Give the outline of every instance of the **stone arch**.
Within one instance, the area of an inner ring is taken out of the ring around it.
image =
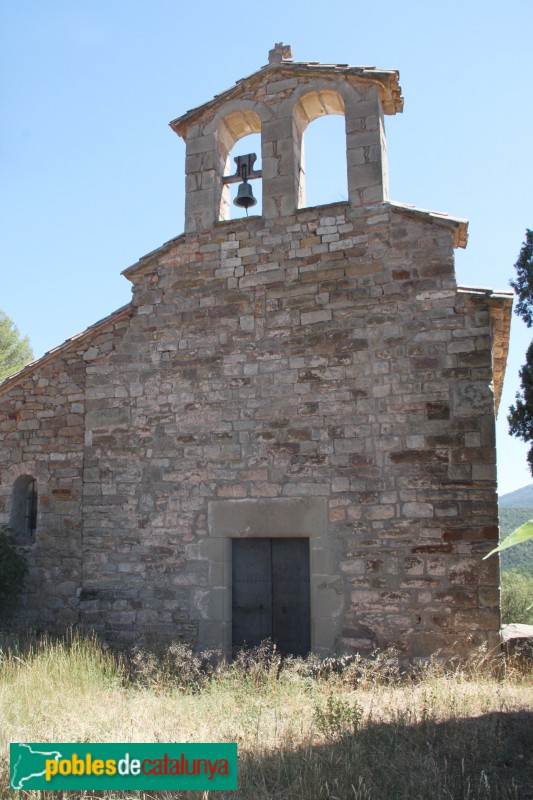
[[[327,115],[340,115],[345,116],[345,100],[339,91],[329,88],[318,88],[303,94],[295,104],[293,112],[293,133],[295,164],[296,192],[297,208],[302,208],[306,205],[305,192],[305,168],[304,135],[308,126],[318,118]]]
[[[35,479],[38,493],[38,526],[40,526],[44,511],[49,505],[50,499],[49,486],[50,476],[46,463],[34,460],[29,460],[18,464],[14,464],[2,471],[0,483],[0,523],[13,527],[13,493],[16,486],[20,486],[25,482],[22,480],[25,476]]]
[[[217,151],[217,167],[216,171],[220,181],[219,195],[217,199],[218,221],[230,219],[230,195],[229,186],[222,181],[222,177],[232,173],[230,161],[231,153],[236,143],[241,139],[251,134],[261,133],[262,124],[258,113],[252,109],[242,108],[226,114],[219,122],[216,133]]]

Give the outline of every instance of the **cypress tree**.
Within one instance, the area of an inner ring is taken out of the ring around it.
[[[516,392],[515,405],[510,407],[508,416],[509,430],[510,434],[519,438],[526,442],[533,442],[533,340],[526,351],[526,362],[519,373],[521,385],[521,392]],[[515,267],[517,278],[509,282],[518,296],[518,302],[515,308],[515,313],[522,318],[529,329],[533,324],[533,231],[528,229]],[[533,444],[527,457],[531,472],[533,476]]]

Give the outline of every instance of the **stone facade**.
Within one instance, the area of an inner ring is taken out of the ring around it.
[[[497,559],[481,560],[498,538],[494,418],[505,367],[512,295],[456,286],[453,248],[467,244],[464,221],[388,201],[383,114],[402,110],[396,72],[289,62],[286,48],[275,47],[267,67],[171,125],[187,142],[186,227],[183,233],[124,272],[132,284],[133,302],[7,380],[0,389],[0,522],[11,522],[16,480],[31,475],[37,486],[37,523],[33,540],[24,542],[31,568],[18,613],[36,626],[81,624],[112,638],[148,633],[231,650],[231,541],[243,537],[306,537],[310,548],[311,648],[319,654],[360,651],[395,643],[408,658],[465,651],[482,643],[496,644],[499,630],[499,579]],[[349,202],[305,209],[301,144],[306,124],[322,113],[346,114]],[[262,137],[263,214],[229,221],[225,175],[229,153],[236,140],[259,129]]]

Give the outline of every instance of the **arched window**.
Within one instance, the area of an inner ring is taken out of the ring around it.
[[[240,178],[233,179],[237,170],[234,157],[255,153],[257,157],[253,166],[254,172],[261,172],[261,122],[259,117],[255,112],[244,109],[229,114],[221,120],[217,131],[218,153],[222,169],[220,174],[223,174],[218,217],[221,221],[246,216],[246,209],[235,206],[233,202],[237,194]],[[250,214],[257,215],[262,213],[262,179],[253,179],[249,182],[258,204],[249,209]]]
[[[348,200],[347,153],[343,98],[334,90],[324,89],[311,92],[303,96],[294,107],[294,128],[295,154],[297,161],[297,195],[299,208]]]
[[[31,475],[21,475],[15,481],[13,487],[11,512],[9,525],[15,534],[17,538],[30,541],[34,538],[37,525],[38,492],[36,480]]]

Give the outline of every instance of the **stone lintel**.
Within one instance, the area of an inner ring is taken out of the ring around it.
[[[208,528],[210,536],[268,537],[283,536],[322,537],[327,526],[327,501],[323,498],[304,497],[306,498],[287,498],[250,500],[246,499],[211,501],[208,508]]]

